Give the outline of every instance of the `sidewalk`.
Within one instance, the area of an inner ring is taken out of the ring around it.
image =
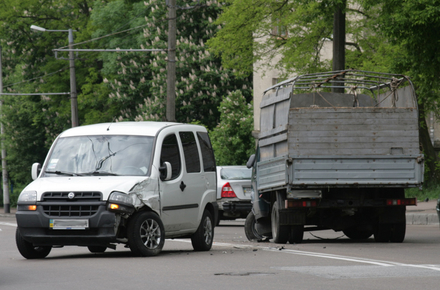
[[[439,218],[436,210],[437,200],[431,200],[427,202],[421,201],[418,202],[417,206],[407,206],[406,213],[406,223],[409,225],[439,225]],[[0,217],[6,217],[15,218],[16,208],[11,208],[9,213],[5,213],[3,208],[0,206]]]
[[[411,225],[435,225],[433,224],[439,225],[439,219],[436,208],[437,200],[429,200],[428,202],[418,201],[417,206],[407,206],[406,213],[406,223]]]

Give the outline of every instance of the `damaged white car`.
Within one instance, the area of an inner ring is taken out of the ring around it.
[[[216,200],[216,169],[214,156],[207,131],[203,126],[165,122],[122,122],[90,125],[70,129],[60,134],[54,142],[43,165],[36,163],[32,166],[33,181],[19,195],[16,217],[17,221],[16,242],[19,251],[26,259],[45,258],[53,248],[71,245],[86,246],[92,252],[103,252],[108,248],[116,248],[117,243],[126,244],[136,256],[153,256],[159,254],[167,238],[190,238],[195,251],[207,251],[211,249],[218,212]]]

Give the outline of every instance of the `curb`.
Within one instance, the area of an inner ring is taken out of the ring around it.
[[[409,225],[439,225],[439,218],[438,214],[434,213],[421,214],[419,213],[407,213],[406,216],[406,224]]]

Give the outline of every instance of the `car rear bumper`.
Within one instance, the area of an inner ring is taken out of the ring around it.
[[[222,208],[224,212],[230,212],[235,213],[242,212],[249,213],[252,208],[252,204],[249,202],[244,203],[242,202],[223,202],[222,204]]]

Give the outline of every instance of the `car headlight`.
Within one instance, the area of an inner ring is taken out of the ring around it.
[[[112,192],[108,200],[108,210],[113,212],[117,212],[121,213],[130,214],[134,212],[134,208],[133,201],[130,195],[120,192]]]
[[[35,204],[37,200],[37,192],[35,191],[24,191],[19,195],[18,202],[18,203],[33,204]]]
[[[132,204],[133,202],[131,196],[127,194],[120,192],[112,192],[109,198],[109,202],[119,203]]]

